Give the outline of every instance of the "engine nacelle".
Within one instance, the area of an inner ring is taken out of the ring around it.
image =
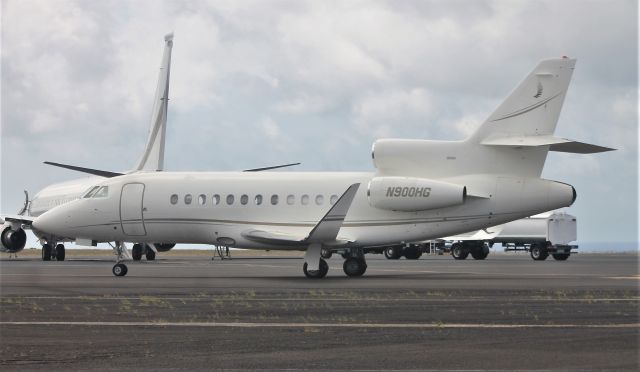
[[[21,228],[15,228],[9,223],[5,223],[2,227],[0,238],[1,243],[3,252],[14,253],[18,252],[24,249],[27,240],[25,231]]]
[[[387,210],[400,211],[419,211],[449,207],[459,205],[464,203],[466,196],[466,187],[454,184],[422,178],[402,177],[375,177],[369,182],[367,193],[370,205],[376,208]]]

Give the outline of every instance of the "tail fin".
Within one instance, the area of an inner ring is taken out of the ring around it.
[[[549,135],[554,133],[559,116],[573,72],[576,60],[564,57],[559,59],[544,60],[528,75],[467,141],[482,143],[504,138]]]
[[[173,33],[165,35],[165,47],[159,74],[151,120],[151,125],[147,142],[143,154],[134,170],[135,171],[144,170],[159,171],[163,170],[164,164],[164,158],[165,138],[167,118],[169,85],[170,77],[171,53],[173,42]]]

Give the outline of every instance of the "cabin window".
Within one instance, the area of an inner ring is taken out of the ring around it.
[[[99,190],[99,186],[93,186],[84,196],[84,198],[88,198],[92,197],[95,192],[96,192],[98,188]]]
[[[201,193],[198,197],[198,203],[201,205],[205,205],[206,203],[206,195],[202,194]]]
[[[248,195],[244,194],[243,194],[240,199],[240,201],[242,205],[246,205],[248,202]]]
[[[331,195],[330,200],[330,204],[333,205],[337,202],[338,198],[338,196],[334,194],[335,195]]]
[[[213,204],[214,205],[219,205],[220,201],[220,195],[216,194],[215,195],[214,194],[212,198]]]
[[[185,204],[190,205],[192,201],[192,195],[190,194],[186,194],[184,198],[184,200]]]
[[[172,194],[174,195],[171,195],[170,199],[170,203],[173,205],[177,204],[179,198],[177,194]]]
[[[102,186],[94,193],[92,197],[95,198],[100,198],[107,197],[108,195],[108,186]]]
[[[261,205],[262,203],[263,198],[262,195],[258,194],[259,195],[256,195],[254,199],[254,203],[257,205]]]
[[[228,205],[232,205],[234,202],[234,196],[233,194],[229,194],[228,196],[227,194],[226,201]]]
[[[276,205],[278,204],[278,200],[279,198],[277,194],[275,194],[271,196],[271,203],[272,205]]]
[[[317,195],[315,199],[315,203],[318,205],[322,205],[324,202],[324,196],[322,195]]]
[[[303,194],[305,195],[302,195],[301,200],[301,204],[304,205],[308,205],[309,201],[309,196],[307,194]]]
[[[287,198],[287,204],[289,205],[293,205],[295,201],[295,196],[293,195],[288,195]]]

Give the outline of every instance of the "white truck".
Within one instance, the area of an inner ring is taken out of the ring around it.
[[[531,257],[535,260],[544,260],[550,255],[557,260],[566,260],[578,246],[569,244],[577,240],[577,220],[575,216],[562,212],[553,212],[533,216],[483,230],[444,239],[454,241],[450,248],[451,254],[455,259],[465,259],[470,253],[474,259],[485,259],[491,247],[496,243],[501,243],[506,251],[524,250],[530,252]]]
[[[577,240],[577,222],[576,217],[566,213],[556,211],[537,215],[489,228],[427,242],[422,242],[392,246],[379,249],[370,253],[384,253],[388,259],[397,259],[404,256],[408,259],[417,259],[424,253],[432,252],[434,250],[449,251],[454,258],[460,260],[466,259],[470,255],[477,260],[484,260],[488,255],[491,247],[496,243],[501,243],[506,251],[528,251],[534,260],[544,260],[551,254],[555,260],[566,260],[578,246],[569,244]]]

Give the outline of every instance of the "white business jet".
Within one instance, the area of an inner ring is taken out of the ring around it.
[[[328,265],[321,255],[323,251],[344,251],[343,271],[349,276],[362,276],[367,267],[363,254],[369,249],[448,236],[497,225],[546,211],[569,206],[576,200],[576,190],[570,185],[540,178],[548,151],[595,153],[612,149],[555,137],[554,132],[576,60],[564,58],[542,61],[470,137],[462,141],[437,141],[402,139],[380,139],[373,144],[372,156],[376,171],[371,173],[329,172],[246,173],[238,172],[135,172],[104,180],[82,198],[44,213],[33,222],[33,228],[41,232],[115,243],[122,250],[122,241],[195,243],[270,250],[306,250],[303,271],[308,278],[322,278],[328,273]],[[127,268],[119,258],[112,271],[117,276],[127,275]]]
[[[25,204],[17,215],[7,215],[0,219],[1,228],[0,233],[0,252],[12,254],[16,254],[24,249],[27,240],[25,229],[30,229],[34,218],[53,208],[67,203],[98,190],[94,186],[105,179],[142,171],[164,171],[164,154],[168,107],[171,58],[173,43],[173,34],[167,34],[164,38],[165,44],[155,94],[148,139],[140,159],[131,171],[121,173],[57,163],[46,161],[45,164],[56,166],[92,175],[92,176],[54,184],[47,186],[40,191],[30,200],[25,190]],[[62,236],[37,230],[33,230],[36,236],[42,243],[42,259],[48,261],[54,258],[60,261],[65,260],[65,247],[62,243],[72,241],[82,245],[95,245],[95,240],[89,239],[79,239],[75,236]],[[173,248],[176,243],[142,243],[130,240],[135,243],[131,251],[133,260],[140,260],[143,254],[149,260],[154,260],[157,252],[164,252]],[[285,164],[244,170],[246,172],[255,172],[294,166],[300,163]]]
[[[25,204],[17,215],[3,217],[0,239],[1,243],[0,251],[12,254],[20,252],[26,246],[26,234],[25,229],[30,229],[34,218],[53,208],[77,199],[95,189],[95,185],[107,178],[119,176],[126,174],[50,162],[44,162],[48,164],[93,175],[92,176],[46,186],[30,200],[25,190]],[[143,171],[162,171],[164,167],[164,155],[171,57],[173,35],[169,34],[165,36],[165,46],[160,69],[155,96],[148,139],[141,158],[133,169],[127,173]],[[52,258],[62,261],[65,257],[65,246],[61,243],[76,240],[74,236],[61,236],[51,233],[33,230],[36,236],[42,243],[42,259],[48,261]],[[161,251],[171,249],[175,244],[166,243],[145,246],[138,244],[134,245],[133,254],[134,259],[144,253],[149,260],[155,258],[155,251]],[[92,241],[77,241],[82,244],[92,245]]]

